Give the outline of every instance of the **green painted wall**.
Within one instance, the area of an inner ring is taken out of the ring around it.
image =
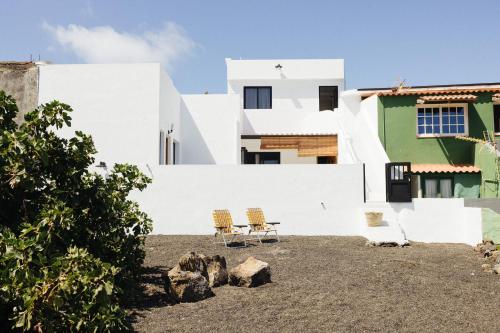
[[[499,186],[499,182],[496,170],[496,158],[494,154],[483,147],[482,148],[480,144],[476,144],[475,149],[475,165],[481,169],[482,178],[481,187],[481,197],[486,198],[494,198],[499,197],[500,192]]]
[[[454,197],[459,198],[480,198],[480,190],[481,174],[454,174]]]
[[[452,138],[418,138],[416,132],[416,105],[418,96],[381,96],[378,102],[378,127],[379,137],[391,161],[395,162],[402,161],[408,161],[416,163],[474,164],[481,168],[484,180],[495,179],[495,159],[492,155],[475,147],[474,143]],[[469,136],[483,139],[483,131],[493,131],[494,126],[492,93],[477,93],[477,102],[468,104],[468,116]],[[481,196],[488,197],[499,197],[498,183],[490,184],[483,182],[485,185],[481,187]],[[477,181],[477,178],[461,178],[458,182],[464,182],[464,189],[458,191],[468,196],[476,192],[478,188],[471,185],[470,181]]]
[[[483,239],[492,241],[496,244],[500,244],[500,214],[498,214],[492,210],[488,208],[482,208],[482,221]]]

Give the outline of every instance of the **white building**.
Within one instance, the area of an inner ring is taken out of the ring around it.
[[[227,94],[180,95],[171,80],[158,64],[56,65],[40,65],[39,70],[39,104],[57,99],[74,107],[72,126],[60,133],[71,137],[76,129],[91,134],[98,151],[96,163],[104,162],[108,167],[118,162],[138,164],[154,181],[144,193],[133,194],[144,210],[154,219],[154,233],[185,234],[212,234],[211,210],[219,208],[229,208],[237,222],[245,222],[244,209],[250,207],[262,207],[271,219],[282,221],[282,234],[363,235],[374,240],[397,241],[405,238],[420,241],[457,242],[472,244],[481,241],[481,218],[479,209],[464,207],[463,199],[417,199],[410,203],[390,204],[385,202],[385,164],[389,161],[377,135],[376,96],[363,100],[357,91],[345,91],[344,62],[340,59],[308,60],[227,60]],[[384,211],[386,227],[368,230],[362,216],[365,210]],[[286,166],[267,165],[257,166],[239,164],[281,164]]]

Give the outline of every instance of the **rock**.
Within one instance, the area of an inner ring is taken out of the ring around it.
[[[208,280],[209,279],[207,269],[206,256],[202,255],[203,254],[199,255],[194,252],[190,252],[180,257],[178,264],[179,270],[183,271],[196,272],[200,272],[203,277]]]
[[[492,252],[496,250],[496,247],[492,241],[486,240],[488,241],[483,241],[483,243],[478,245],[479,250],[480,252],[485,254],[486,255],[485,256],[489,256],[491,253]],[[486,254],[487,252],[489,254],[487,255]]]
[[[265,262],[259,260],[253,257],[249,257],[246,261],[239,265],[231,269],[229,273],[229,284],[233,286],[248,287],[255,287],[267,283],[271,282],[271,272],[269,264]]]
[[[198,270],[194,272],[181,270],[179,265],[168,271],[168,278],[165,284],[166,292],[173,297],[176,301],[183,302],[195,302],[214,296],[213,292],[212,292],[207,280]]]
[[[497,274],[500,274],[500,264],[496,264],[493,268],[493,272]]]
[[[208,279],[210,287],[216,287],[224,285],[228,283],[228,278],[227,267],[225,258],[218,255],[211,257],[205,257],[205,261],[207,265]]]
[[[491,273],[492,269],[491,265],[486,263],[487,264],[482,264],[482,266],[481,266],[484,272],[488,272]]]
[[[410,243],[407,241],[403,242],[405,243],[391,242],[381,242],[371,241],[367,241],[365,244],[365,246],[370,247],[401,247],[410,246]]]
[[[495,260],[499,257],[500,257],[500,251],[498,250],[494,250],[496,251],[492,251],[491,254],[492,259]]]

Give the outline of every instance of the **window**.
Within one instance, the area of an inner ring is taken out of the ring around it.
[[[500,133],[500,104],[495,104],[494,107],[494,129],[495,133]]]
[[[272,109],[272,87],[244,87],[244,109]]]
[[[244,156],[244,164],[280,164],[280,153],[278,152],[249,152],[245,151]]]
[[[334,156],[317,156],[317,164],[336,164],[336,157]]]
[[[178,163],[178,152],[179,154],[178,147],[178,142],[174,140],[173,142],[172,153],[172,164],[174,165]]]
[[[319,109],[320,111],[329,110],[333,110],[338,107],[338,87],[336,86],[320,86],[319,89]]]
[[[468,131],[467,110],[467,104],[457,104],[435,105],[429,104],[431,105],[421,105],[417,106],[417,136],[422,137],[450,136],[463,135],[467,135]]]
[[[450,178],[424,178],[424,198],[453,198],[453,180]]]

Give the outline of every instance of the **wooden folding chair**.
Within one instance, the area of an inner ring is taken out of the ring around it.
[[[246,212],[249,223],[250,228],[249,235],[253,232],[256,236],[256,238],[248,238],[251,239],[258,239],[261,244],[263,239],[270,233],[275,233],[278,243],[280,240],[277,232],[276,225],[280,224],[280,222],[266,222],[264,214],[261,208],[248,208]],[[264,233],[263,237],[260,236]]]
[[[227,248],[229,243],[233,243],[238,237],[242,238],[244,244],[243,248],[247,246],[246,239],[243,230],[248,225],[234,225],[229,210],[226,209],[222,210],[214,210],[212,214],[216,231],[214,244],[223,243]],[[223,241],[217,241],[217,235],[222,236]],[[235,230],[236,227],[240,230]]]

